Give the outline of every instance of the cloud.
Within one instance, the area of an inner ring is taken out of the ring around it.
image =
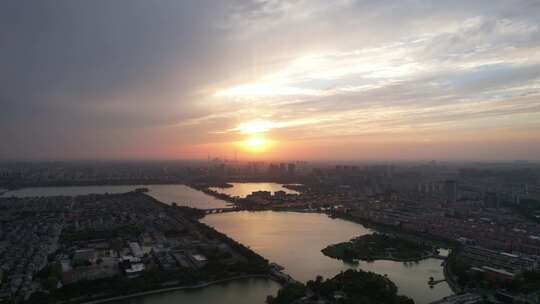
[[[495,127],[504,119],[506,125],[522,125],[523,115],[537,115],[539,110],[538,91],[540,54],[538,21],[522,10],[523,18],[502,18],[503,13],[486,16],[468,16],[445,26],[406,35],[399,40],[344,50],[340,44],[333,45],[326,50],[291,58],[288,63],[271,70],[254,81],[218,91],[217,97],[257,105],[264,114],[272,113],[271,117],[278,120],[278,124],[294,130],[287,135],[284,130],[282,136],[297,138],[346,135],[360,135],[368,133],[384,134],[430,130],[434,132]],[[286,123],[302,117],[309,117],[315,122],[305,126]],[[537,127],[533,119],[527,119],[532,127]]]
[[[121,156],[125,153],[145,157],[150,143],[155,149],[153,157],[183,157],[170,151],[194,151],[194,146],[229,143],[250,132],[264,132],[282,141],[309,141],[314,147],[337,138],[352,137],[358,139],[375,136],[392,144],[400,136],[412,141],[448,134],[488,132],[504,127],[507,131],[500,144],[524,129],[538,131],[540,78],[540,4],[536,1],[365,1],[346,0],[246,1],[96,1],[78,2],[63,0],[53,3],[44,2],[4,1],[0,5],[0,81],[4,84],[0,92],[0,134],[7,148],[0,149],[0,157],[102,157]]]

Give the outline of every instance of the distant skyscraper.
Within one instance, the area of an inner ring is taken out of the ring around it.
[[[287,167],[287,170],[289,175],[293,175],[295,174],[296,166],[294,163],[289,163]]]
[[[486,192],[484,198],[484,202],[486,207],[495,208],[499,208],[500,206],[500,198],[498,193],[496,192]]]
[[[454,180],[449,180],[445,181],[445,188],[446,198],[447,202],[452,203],[456,202],[457,200],[457,182]]]
[[[280,163],[279,168],[281,174],[285,174],[287,172],[287,168],[285,163]]]
[[[521,195],[526,196],[529,194],[528,191],[528,186],[525,182],[523,185],[522,183],[520,187],[521,189]]]

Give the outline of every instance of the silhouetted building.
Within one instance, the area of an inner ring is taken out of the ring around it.
[[[456,202],[457,200],[457,182],[454,180],[449,180],[445,181],[445,190],[446,198],[447,202],[452,203]]]
[[[296,170],[296,165],[293,163],[289,163],[287,167],[287,171],[289,175],[294,175]]]
[[[486,207],[493,208],[499,208],[500,206],[500,197],[498,193],[494,192],[487,192],[485,193],[484,202]]]

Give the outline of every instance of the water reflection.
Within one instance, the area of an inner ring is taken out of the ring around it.
[[[441,283],[430,289],[427,283],[430,276],[436,279],[443,278],[443,270],[439,259],[428,259],[412,263],[406,263],[391,261],[358,262],[356,266],[323,256],[320,250],[328,245],[348,240],[355,236],[373,232],[363,226],[358,224],[338,219],[332,219],[322,214],[265,211],[263,212],[239,212],[223,214],[210,215],[204,218],[204,222],[227,234],[236,240],[248,246],[270,260],[284,266],[286,271],[296,279],[303,281],[313,279],[319,274],[326,278],[331,277],[343,270],[356,267],[388,276],[398,287],[400,293],[410,296],[419,304],[426,304],[453,293],[445,282]]]
[[[209,189],[216,191],[220,193],[226,194],[232,197],[241,197],[243,198],[252,193],[256,191],[268,191],[273,193],[277,191],[283,191],[287,193],[294,194],[299,192],[292,190],[283,187],[283,184],[273,183],[229,183],[234,187],[227,188],[221,188],[213,187]]]
[[[214,285],[200,289],[175,291],[157,294],[149,295],[142,297],[126,300],[113,302],[117,304],[170,304],[174,303],[205,304],[219,304],[223,303],[246,304],[264,304],[268,295],[276,295],[279,288],[279,284],[273,281],[264,279],[249,279],[230,282],[226,284]]]

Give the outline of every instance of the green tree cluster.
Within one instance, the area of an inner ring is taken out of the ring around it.
[[[387,278],[375,273],[358,270],[348,270],[335,276],[334,278],[326,280],[319,276],[313,281],[308,281],[306,285],[300,284],[290,284],[280,290],[276,297],[271,297],[266,300],[270,304],[280,304],[291,303],[304,297],[310,297],[324,300],[328,303],[343,304],[415,304],[412,299],[397,294],[397,288],[394,283]]]

